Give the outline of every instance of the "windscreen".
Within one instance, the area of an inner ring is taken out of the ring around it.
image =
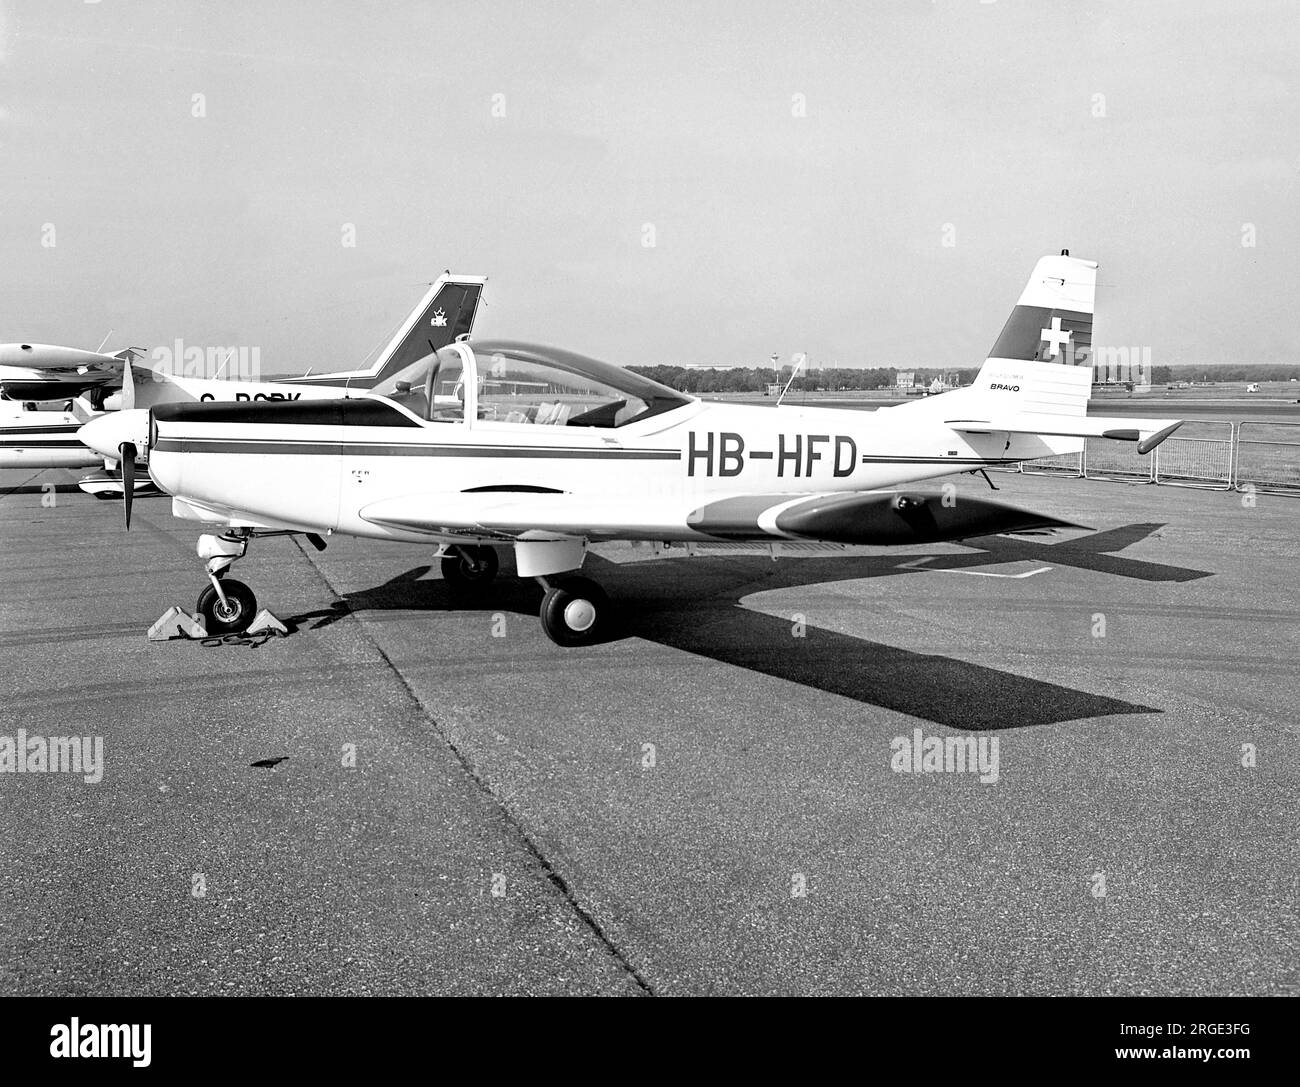
[[[509,341],[486,341],[473,344],[478,374],[478,413],[481,420],[554,426],[618,427],[690,403],[689,398],[663,385],[614,365],[555,348]]]
[[[456,346],[448,345],[413,362],[378,384],[373,391],[403,405],[422,419],[437,422],[452,422],[464,419],[464,377],[462,356]]]

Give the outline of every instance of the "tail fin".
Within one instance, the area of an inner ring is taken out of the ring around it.
[[[485,281],[482,277],[453,277],[448,273],[438,279],[380,356],[373,368],[373,375],[353,382],[353,386],[371,387],[423,357],[436,351],[472,330],[480,295]]]
[[[1065,252],[1058,256],[1044,256],[1036,263],[1028,282],[972,386],[899,406],[909,413],[953,420],[955,411],[972,420],[1025,412],[1079,417],[1085,415],[1092,385],[1090,359],[1095,308],[1096,262],[1069,257]]]
[[[1148,452],[1180,427],[1182,420],[1087,417],[1092,381],[1092,338],[1095,309],[1096,262],[1073,258],[1064,250],[1060,255],[1041,258],[973,385],[923,402],[905,405],[890,410],[923,412],[927,418],[939,418],[955,431],[979,434],[996,433],[1030,435],[1056,439],[1098,437],[1136,441],[1140,453]],[[1054,452],[1073,452],[1082,447],[1082,443],[1055,443]]]
[[[1060,256],[1045,256],[1038,261],[1021,296],[989,355],[990,360],[1034,361],[1073,366],[1091,366],[1092,333],[1095,310],[1096,262],[1073,258],[1064,250]]]

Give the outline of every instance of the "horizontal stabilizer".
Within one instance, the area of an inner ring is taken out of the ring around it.
[[[1138,442],[1138,452],[1145,454],[1169,437],[1182,425],[1183,420],[1090,416],[1074,416],[1022,412],[1003,417],[967,418],[945,419],[945,424],[958,432],[983,434],[996,433],[1038,435],[1048,437],[1097,437],[1115,440]]]

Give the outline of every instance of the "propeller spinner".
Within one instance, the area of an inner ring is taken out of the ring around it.
[[[77,432],[78,440],[108,460],[118,460],[122,477],[125,520],[129,531],[135,486],[135,461],[141,449],[147,447],[149,413],[147,409],[124,409],[99,416],[84,424]],[[133,395],[127,391],[132,383],[124,378],[124,394]]]

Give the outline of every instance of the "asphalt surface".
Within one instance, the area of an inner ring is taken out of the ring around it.
[[[541,591],[504,573],[487,599],[466,602],[447,593],[427,548],[337,540],[321,555],[288,539],[259,540],[234,570],[295,632],[260,646],[148,643],[144,632],[169,604],[192,608],[203,583],[192,524],[171,519],[168,499],[139,500],[129,535],[114,504],[40,486],[72,482],[75,473],[0,473],[0,735],[102,735],[106,769],[97,785],[71,774],[0,774],[0,992],[30,994],[656,993],[661,994],[1290,994],[1300,985],[1297,939],[1298,499],[1174,488],[997,473],[1001,499],[1091,526],[1094,531],[805,559],[729,556],[670,558],[625,545],[597,547],[586,567],[619,604],[623,627],[605,645],[570,651],[552,645],[534,617]],[[998,742],[998,773],[895,771],[895,751],[915,732]],[[982,480],[961,476],[962,493],[986,493]]]

